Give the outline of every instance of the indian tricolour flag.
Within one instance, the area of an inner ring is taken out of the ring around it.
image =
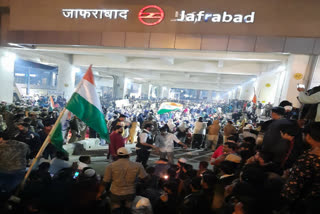
[[[159,110],[158,109],[158,114],[163,114],[171,111],[182,110],[183,106],[184,105],[172,102],[165,102],[161,104]]]
[[[55,106],[52,96],[50,96],[49,99],[49,112],[52,112]]]
[[[91,66],[90,66],[87,71],[77,88],[68,102],[66,107],[66,111],[61,113],[65,114],[61,118],[60,122],[57,127],[52,136],[51,141],[52,144],[62,147],[61,140],[61,136],[64,138],[63,131],[65,124],[68,119],[68,110],[76,116],[88,126],[95,130],[100,136],[102,138],[109,142],[109,136],[100,101],[97,93],[96,92],[94,78],[92,71]],[[62,138],[62,144],[64,139]],[[59,141],[55,141],[56,138]]]

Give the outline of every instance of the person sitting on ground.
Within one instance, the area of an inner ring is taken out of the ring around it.
[[[207,161],[201,161],[199,164],[199,170],[197,172],[197,177],[202,177],[205,172],[208,171],[208,165],[209,165]]]
[[[224,161],[226,157],[230,154],[235,154],[237,150],[237,144],[236,144],[232,142],[226,142],[225,144],[224,142],[223,149],[223,155],[222,155],[218,158],[212,162],[212,165],[217,166],[223,161]]]
[[[165,182],[163,189],[163,193],[160,197],[159,200],[154,209],[154,214],[164,214],[162,213],[171,214],[176,214],[177,212],[177,200],[178,202],[177,188],[178,184],[174,182],[167,182],[166,184]]]
[[[213,165],[214,161],[222,155],[224,154],[223,147],[224,149],[224,144],[222,145],[220,145],[215,151],[212,155],[210,160],[210,164]],[[237,143],[236,142],[236,140],[234,136],[231,136],[227,138],[227,142]]]
[[[161,158],[157,161],[156,162],[155,170],[154,174],[160,178],[166,175],[167,175],[167,171],[170,167],[170,164],[169,164],[167,159],[163,158]]]
[[[204,213],[206,206],[205,207],[205,202],[203,199],[201,189],[201,178],[197,177],[194,178],[193,177],[190,186],[191,192],[192,193],[185,197],[182,205],[181,212],[183,214],[203,213]]]
[[[90,156],[80,156],[79,159],[78,166],[78,170],[80,170],[80,171],[87,167],[88,167],[89,164],[91,164],[91,160]]]
[[[69,168],[73,165],[69,162],[68,161],[68,155],[65,153],[61,151],[57,151],[56,154],[55,158],[52,159],[51,164],[49,169],[49,173],[52,175],[54,175],[62,169]]]

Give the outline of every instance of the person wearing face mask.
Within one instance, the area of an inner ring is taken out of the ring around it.
[[[40,148],[41,144],[39,135],[29,130],[29,124],[25,123],[19,123],[17,126],[19,130],[19,133],[15,135],[14,139],[18,141],[26,143],[29,146],[30,150],[31,151],[29,156],[28,157],[29,159],[33,159],[36,155]]]
[[[125,146],[124,142],[124,138],[122,136],[123,130],[124,132],[124,127],[121,125],[116,125],[113,132],[111,133],[110,137],[110,141],[109,150],[113,160],[114,161],[118,159],[117,154],[117,150],[120,148]]]
[[[174,156],[174,151],[173,153],[174,147],[174,142],[175,142],[181,145],[186,149],[188,147],[183,143],[173,134],[172,133],[168,133],[167,127],[165,126],[161,128],[160,129],[160,135],[157,135],[155,142],[155,145],[159,148],[160,152],[160,158],[167,158],[169,163],[172,164],[173,164]]]

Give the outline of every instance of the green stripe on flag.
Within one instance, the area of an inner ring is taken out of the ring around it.
[[[180,110],[179,108],[174,108],[176,109],[161,109],[156,113],[161,114],[162,114],[173,111]]]
[[[110,142],[106,123],[103,114],[97,107],[90,103],[85,99],[77,93],[74,93],[70,99],[66,108],[84,122],[98,133],[99,133],[100,137]]]
[[[60,122],[59,122],[55,131],[52,135],[51,138],[51,144],[55,146],[59,151],[66,152],[63,148],[64,138],[62,131],[62,126]]]

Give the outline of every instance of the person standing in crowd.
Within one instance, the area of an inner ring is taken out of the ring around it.
[[[292,126],[292,122],[285,118],[284,119],[285,110],[283,107],[278,106],[278,107],[273,107],[271,116],[273,120],[272,121],[272,122],[268,127],[264,135],[263,141],[262,144],[262,151],[267,152],[273,153],[273,157],[272,161],[277,164],[281,165],[283,161],[288,150],[288,144],[287,144],[285,139],[282,139],[281,135],[280,128],[284,126]]]
[[[220,127],[219,122],[218,120],[214,120],[212,125],[209,126],[208,129],[207,141],[208,141],[207,149],[212,149],[210,150],[214,151],[217,145],[219,137]]]
[[[227,125],[225,126],[223,130],[224,130],[224,141],[222,142],[226,142],[228,137],[232,136],[232,135],[236,134],[236,130],[237,131],[235,127],[233,125],[232,121],[228,121]]]
[[[136,151],[137,155],[136,162],[140,162],[146,169],[148,159],[149,159],[150,152],[153,148],[156,149],[156,147],[157,146],[153,145],[154,141],[152,135],[152,131],[154,128],[153,124],[149,123],[145,125],[145,127],[140,135],[139,135],[137,144],[136,145]]]
[[[117,160],[117,150],[120,148],[125,146],[124,139],[122,136],[123,130],[123,126],[119,125],[118,125],[113,129],[115,130],[111,133],[110,138],[109,152],[111,155],[113,161]]]
[[[8,193],[14,190],[22,180],[24,176],[26,167],[27,166],[27,162],[26,158],[30,151],[28,145],[22,142],[14,140],[10,140],[7,134],[0,132],[0,193],[8,192]]]
[[[118,160],[108,165],[106,168],[103,180],[100,185],[99,190],[97,195],[97,199],[101,199],[101,197],[105,189],[107,183],[111,183],[110,192],[110,197],[111,203],[112,213],[120,213],[121,206],[123,203],[125,207],[122,208],[126,210],[125,214],[126,213],[130,213],[130,209],[133,201],[135,197],[136,189],[136,182],[137,178],[144,179],[148,176],[141,164],[130,161],[129,158],[130,152],[124,147],[117,149]]]
[[[195,148],[200,149],[201,146],[203,142],[207,125],[203,122],[203,118],[201,117],[200,116],[197,122],[195,122],[195,124],[193,133],[193,137],[192,148]]]
[[[4,116],[0,115],[0,132],[2,132],[6,130],[7,126],[3,119],[3,117]]]
[[[307,151],[297,159],[290,172],[289,177],[284,186],[282,194],[283,198],[287,200],[291,209],[291,213],[296,214],[301,213],[308,214],[312,214],[319,213],[320,207],[320,131],[320,122],[314,122],[306,126],[305,131],[305,139],[307,143],[311,146],[311,149]]]
[[[139,126],[140,128],[140,123],[138,122],[136,117],[134,117],[132,122],[131,125],[130,129],[129,134],[128,142],[131,144],[135,143],[136,141],[137,135],[140,129]]]
[[[71,119],[70,123],[71,137],[68,142],[69,144],[75,142],[77,142],[81,136],[80,135],[79,119],[75,116]]]
[[[267,117],[271,117],[271,112],[273,107],[271,103],[269,102],[267,102],[269,103],[264,106],[265,116]]]
[[[160,128],[160,135],[157,135],[156,139],[155,140],[155,145],[159,148],[160,152],[160,158],[166,159],[167,158],[169,163],[172,164],[174,164],[174,142],[175,142],[181,145],[186,149],[188,147],[180,141],[174,134],[170,133],[168,133],[168,130],[166,126]]]
[[[44,127],[42,131],[39,132],[39,133],[41,144],[42,145],[52,129],[55,123],[55,119],[49,118],[48,118],[43,121],[43,123]],[[43,156],[45,159],[49,159],[49,156],[52,160],[54,158],[56,151],[56,149],[50,142],[45,149],[43,153]]]
[[[33,132],[29,131],[29,124],[25,123],[19,123],[17,126],[19,130],[19,132],[14,138],[15,140],[26,143],[29,146],[30,150],[30,154],[28,158],[31,159],[33,159],[39,151],[41,144],[39,135]]]
[[[127,115],[121,114],[120,114],[119,118],[114,120],[114,122],[113,120],[110,128],[110,131],[112,131],[117,127],[115,126],[122,124],[120,123],[124,123],[127,117]]]
[[[316,122],[320,122],[320,92],[317,92],[310,95],[308,95],[305,93],[305,89],[299,87],[297,90],[299,91],[299,95],[298,98],[301,103],[306,104],[317,104],[316,110],[313,114],[314,116],[315,117],[311,119]]]

